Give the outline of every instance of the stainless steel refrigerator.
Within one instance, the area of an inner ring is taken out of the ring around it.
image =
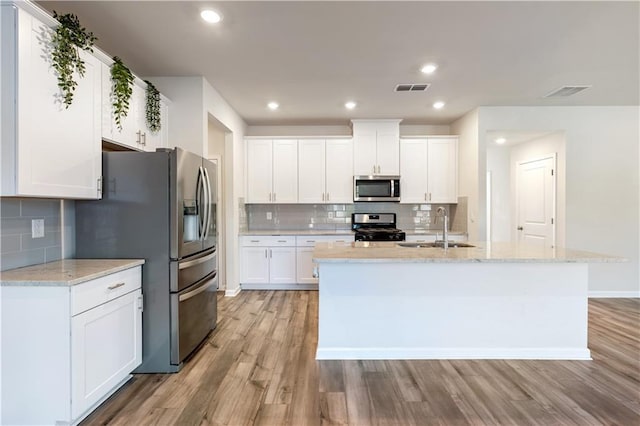
[[[175,372],[181,368],[183,362],[199,345],[216,325],[217,315],[216,292],[217,288],[216,165],[192,153],[177,148],[155,152],[103,152],[103,198],[99,201],[76,201],[76,258],[142,258],[146,261],[143,267],[143,361],[136,373]]]

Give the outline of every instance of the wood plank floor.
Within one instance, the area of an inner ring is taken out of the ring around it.
[[[441,361],[316,361],[314,357],[317,339],[317,291],[246,291],[234,298],[219,297],[219,324],[207,342],[178,374],[137,375],[84,421],[83,425],[252,425],[530,425],[640,425],[640,299],[593,299],[589,301],[589,346],[592,351],[593,361],[479,361],[475,360]]]

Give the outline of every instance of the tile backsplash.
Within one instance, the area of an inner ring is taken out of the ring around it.
[[[6,270],[29,265],[39,264],[61,259],[62,255],[60,200],[43,199],[0,198],[0,270]],[[32,238],[31,221],[34,219],[44,219],[44,238]]]
[[[432,204],[365,203],[353,204],[245,204],[247,230],[294,230],[311,229],[326,230],[351,229],[351,213],[396,213],[397,227],[401,229],[440,229],[442,225],[441,219],[435,216],[435,212],[440,205]],[[451,230],[466,232],[466,199],[461,198],[459,204],[443,205],[449,212]]]

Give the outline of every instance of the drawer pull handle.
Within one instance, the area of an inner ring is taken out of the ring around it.
[[[313,240],[306,240],[307,243],[314,243],[317,241]]]
[[[122,282],[108,286],[109,291],[110,290],[113,290],[117,288],[121,287],[125,285],[125,282]]]
[[[254,243],[258,243],[261,241],[259,240],[250,240],[250,242]]]
[[[279,243],[285,243],[288,241],[284,240],[278,240]]]

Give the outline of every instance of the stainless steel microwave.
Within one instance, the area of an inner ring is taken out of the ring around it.
[[[371,176],[354,176],[354,202],[400,202],[400,176]]]

